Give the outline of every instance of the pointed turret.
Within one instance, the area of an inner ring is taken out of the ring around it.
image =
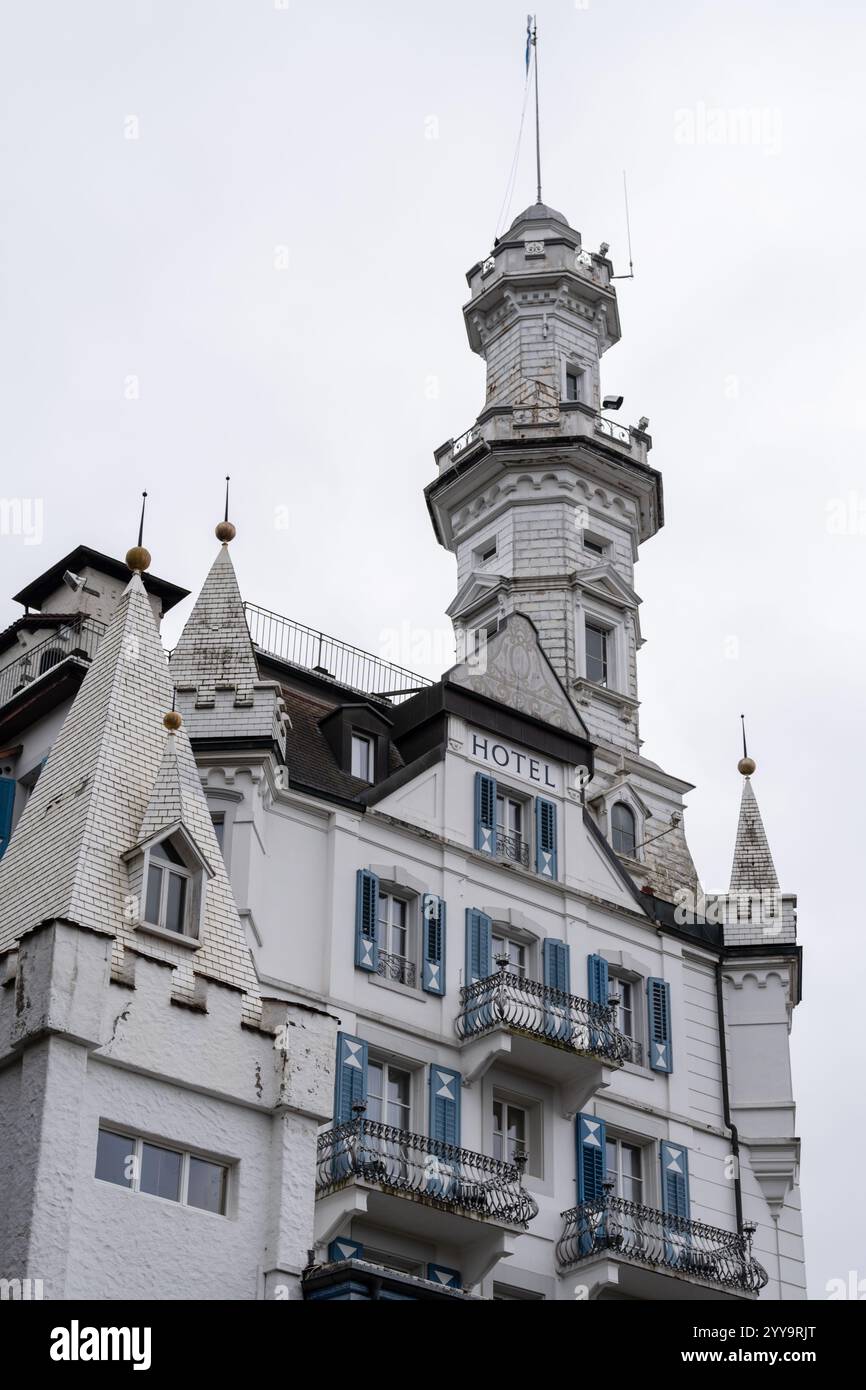
[[[741,892],[756,893],[778,890],[779,883],[757,801],[751,783],[751,777],[748,773],[744,778],[729,889],[731,893]]]
[[[751,779],[756,770],[756,763],[748,754],[743,730],[743,757],[739,760],[738,769],[743,779],[739,816],[728,893],[713,896],[714,910],[724,923],[725,945],[772,945],[776,942],[796,942],[796,895],[782,893]]]

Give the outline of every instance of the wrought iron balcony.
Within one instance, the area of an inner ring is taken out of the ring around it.
[[[262,652],[278,659],[319,673],[363,693],[386,698],[394,704],[433,684],[430,680],[349,644],[250,603],[245,603],[244,607],[251,640]]]
[[[0,708],[49,671],[71,657],[88,663],[93,657],[106,628],[106,624],[90,618],[79,618],[58,626],[51,635],[28,649],[0,672]]]
[[[600,1058],[609,1064],[620,1065],[632,1056],[633,1042],[614,1026],[612,1009],[521,977],[502,969],[495,974],[461,989],[461,1012],[456,1021],[456,1030],[461,1039],[467,1039],[503,1025],[510,1030],[537,1038],[552,1045]]]
[[[416,984],[416,968],[415,963],[401,956],[386,952],[380,949],[378,955],[377,974],[382,977],[405,985],[414,988]]]
[[[537,1203],[523,1187],[521,1165],[508,1163],[361,1117],[321,1134],[318,1141],[316,1192],[320,1198],[355,1180],[450,1211],[525,1227],[538,1211]]]
[[[564,1231],[556,1247],[557,1262],[564,1269],[588,1259],[606,1254],[658,1268],[744,1293],[758,1293],[768,1282],[767,1273],[751,1254],[751,1237],[729,1232],[695,1221],[670,1215],[642,1205],[606,1194],[600,1198],[582,1204],[563,1213]]]
[[[518,834],[509,834],[501,830],[496,831],[496,854],[500,856],[521,864],[525,867],[529,867],[529,846],[522,836]]]

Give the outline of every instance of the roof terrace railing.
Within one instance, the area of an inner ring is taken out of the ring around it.
[[[359,692],[397,703],[432,685],[432,681],[409,670],[321,632],[253,604],[245,603],[244,607],[252,641],[263,653],[326,676]]]
[[[0,707],[4,706],[17,695],[37,681],[49,671],[66,660],[72,658],[88,662],[93,658],[106,628],[106,624],[91,618],[79,618],[58,626],[50,636],[31,647],[0,671]]]

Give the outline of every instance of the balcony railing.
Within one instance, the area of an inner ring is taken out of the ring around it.
[[[496,854],[520,864],[525,867],[529,867],[529,846],[520,834],[509,834],[497,829],[496,838]]]
[[[508,1163],[361,1117],[319,1135],[316,1190],[320,1198],[354,1180],[364,1181],[401,1196],[407,1196],[441,1208],[525,1227],[538,1211],[537,1204],[522,1185],[521,1165]]]
[[[597,432],[627,447],[631,447],[631,436],[629,428],[599,415],[594,423]]]
[[[500,1026],[537,1038],[547,1043],[601,1058],[616,1066],[631,1058],[632,1041],[615,1027],[610,1008],[518,976],[502,969],[495,974],[461,989],[461,1012],[456,1021],[457,1034],[463,1039],[478,1035]]]
[[[405,985],[414,988],[416,984],[416,967],[414,962],[399,955],[386,952],[380,949],[378,953],[377,974],[382,977]]]
[[[384,697],[395,703],[433,684],[430,680],[360,649],[289,619],[249,603],[244,606],[251,638],[255,646],[279,659],[323,674],[362,693]]]
[[[0,706],[4,705],[50,670],[68,658],[75,658],[89,662],[93,658],[107,625],[94,619],[76,619],[58,627],[49,637],[34,645],[0,672]]]
[[[559,1266],[566,1268],[592,1257],[608,1253],[747,1293],[758,1293],[768,1282],[767,1272],[752,1256],[750,1237],[724,1231],[703,1223],[669,1215],[642,1205],[606,1194],[563,1213],[564,1232],[557,1244],[556,1253]]]

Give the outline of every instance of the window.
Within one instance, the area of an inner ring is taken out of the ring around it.
[[[507,956],[508,960],[507,971],[524,979],[527,973],[527,947],[523,944],[493,932],[492,941],[494,964],[498,957]]]
[[[616,998],[620,1001],[614,1008],[614,1026],[622,1033],[631,1039],[635,1037],[634,1026],[633,988],[631,982],[611,976],[609,980],[610,998]]]
[[[379,973],[398,982],[414,987],[416,982],[416,972],[410,940],[410,905],[406,900],[380,890],[378,904]]]
[[[212,813],[211,818],[219,847],[222,854],[224,848],[225,824],[225,816],[222,811],[217,813]]]
[[[373,782],[373,752],[374,746],[372,738],[353,732],[351,739],[351,775],[369,782]]]
[[[194,1154],[100,1127],[98,1135],[95,1177],[99,1180],[181,1204],[222,1215],[226,1214],[229,1166]]]
[[[411,1126],[411,1073],[386,1062],[370,1060],[368,1064],[367,1119],[387,1124],[402,1130],[409,1130]]]
[[[614,1184],[613,1195],[628,1201],[640,1204],[643,1200],[643,1155],[640,1147],[609,1136],[606,1140],[606,1179]]]
[[[475,552],[477,563],[483,564],[496,557],[498,548],[497,538],[495,537],[484,542]]]
[[[611,837],[613,849],[619,854],[633,856],[636,849],[636,823],[634,813],[624,802],[618,802],[613,805],[611,813]]]
[[[587,679],[597,684],[605,686],[608,684],[609,670],[609,631],[595,624],[587,622],[585,630],[586,636],[586,671]]]
[[[568,401],[579,401],[582,397],[581,387],[583,373],[578,370],[571,368],[567,368],[565,376],[565,399]]]
[[[498,630],[499,624],[498,618],[494,618],[474,629],[472,633],[472,653],[473,655],[483,651],[488,641],[494,637]]]
[[[525,806],[523,801],[503,793],[497,795],[497,839],[496,850],[499,855],[524,864],[528,864],[528,847],[524,839],[524,822]]]
[[[150,849],[146,896],[145,919],[148,924],[181,934],[186,932],[189,920],[188,907],[189,888],[192,875],[185,862],[170,839],[158,843]]]
[[[516,1161],[517,1156],[527,1156],[528,1116],[524,1108],[496,1098],[493,1104],[493,1158],[512,1163]]]
[[[605,554],[607,546],[604,542],[593,537],[584,532],[582,537],[583,549],[601,557]]]

